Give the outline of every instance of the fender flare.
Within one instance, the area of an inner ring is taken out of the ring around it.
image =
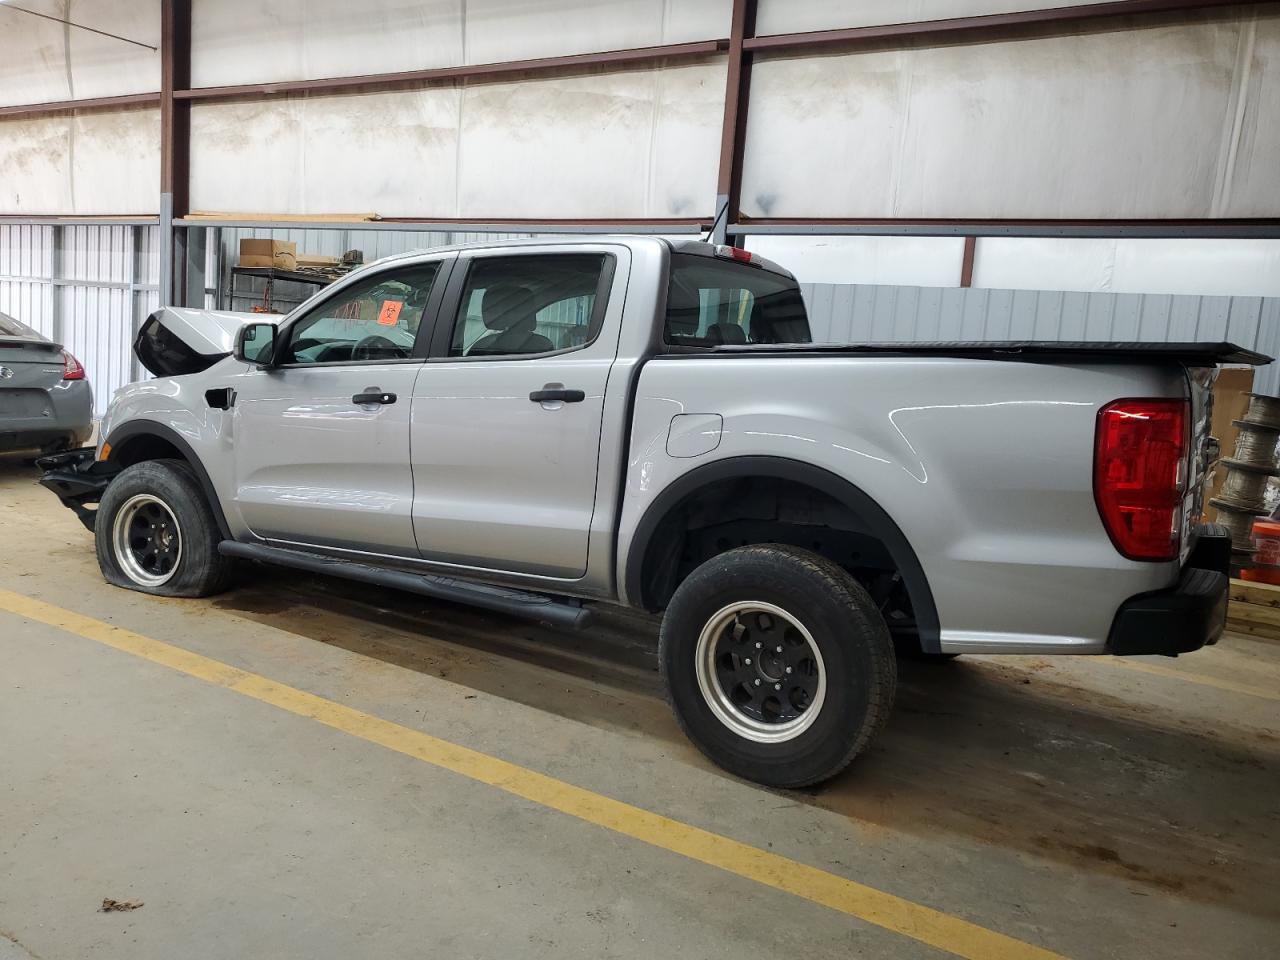
[[[876,501],[854,484],[827,470],[802,461],[769,456],[743,456],[728,458],[698,467],[679,477],[658,494],[642,515],[628,549],[625,570],[626,595],[630,603],[644,606],[642,579],[644,561],[657,528],[670,511],[686,497],[706,485],[723,480],[768,477],[797,482],[826,494],[849,509],[866,531],[881,540],[902,576],[915,616],[922,649],[929,653],[941,653],[939,620],[931,589],[916,553],[898,525]]]
[[[110,444],[113,452],[131,439],[141,436],[154,436],[169,443],[179,450],[195,475],[201,487],[222,537],[227,540],[234,539],[211,480],[203,464],[189,443],[173,428],[155,421],[137,419],[122,424],[114,429],[104,441]]]

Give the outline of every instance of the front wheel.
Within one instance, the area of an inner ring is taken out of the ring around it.
[[[773,787],[801,787],[830,778],[854,760],[888,716],[896,686],[896,662],[888,628],[868,592],[838,565],[814,553],[784,545],[756,545],[728,551],[699,566],[678,588],[664,616],[660,639],[660,661],[674,713],[687,735],[710,759],[735,774]]]
[[[125,468],[109,485],[99,505],[94,524],[96,553],[103,576],[115,585],[155,595],[197,598],[219,592],[229,585],[232,561],[216,551],[221,538],[214,516],[193,473],[183,462],[174,460],[144,461]]]

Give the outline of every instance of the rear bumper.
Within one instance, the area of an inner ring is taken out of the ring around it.
[[[76,445],[88,442],[92,434],[92,390],[87,380],[62,382],[44,391],[28,390],[16,391],[39,396],[39,415],[23,416],[0,416],[0,450],[28,449],[33,448],[46,449],[64,445]],[[0,404],[0,413],[5,405]]]
[[[1108,649],[1114,655],[1136,655],[1151,654],[1173,656],[1216,643],[1225,628],[1229,583],[1230,535],[1223,526],[1203,524],[1197,531],[1197,540],[1176,586],[1168,589],[1136,595],[1120,606],[1108,637]]]

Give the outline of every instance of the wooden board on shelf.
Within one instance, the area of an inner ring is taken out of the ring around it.
[[[1280,586],[1257,582],[1232,579],[1230,584],[1227,620],[1227,629],[1280,643]]]

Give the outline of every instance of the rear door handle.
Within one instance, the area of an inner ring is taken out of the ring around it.
[[[386,405],[395,403],[397,399],[397,394],[389,392],[384,392],[375,387],[365,388],[365,392],[357,394],[352,397],[352,402],[359,405],[366,404],[375,404]]]
[[[567,389],[559,385],[548,384],[543,389],[530,392],[529,400],[540,403],[558,401],[569,403],[583,402],[585,398],[585,391],[578,389]]]

